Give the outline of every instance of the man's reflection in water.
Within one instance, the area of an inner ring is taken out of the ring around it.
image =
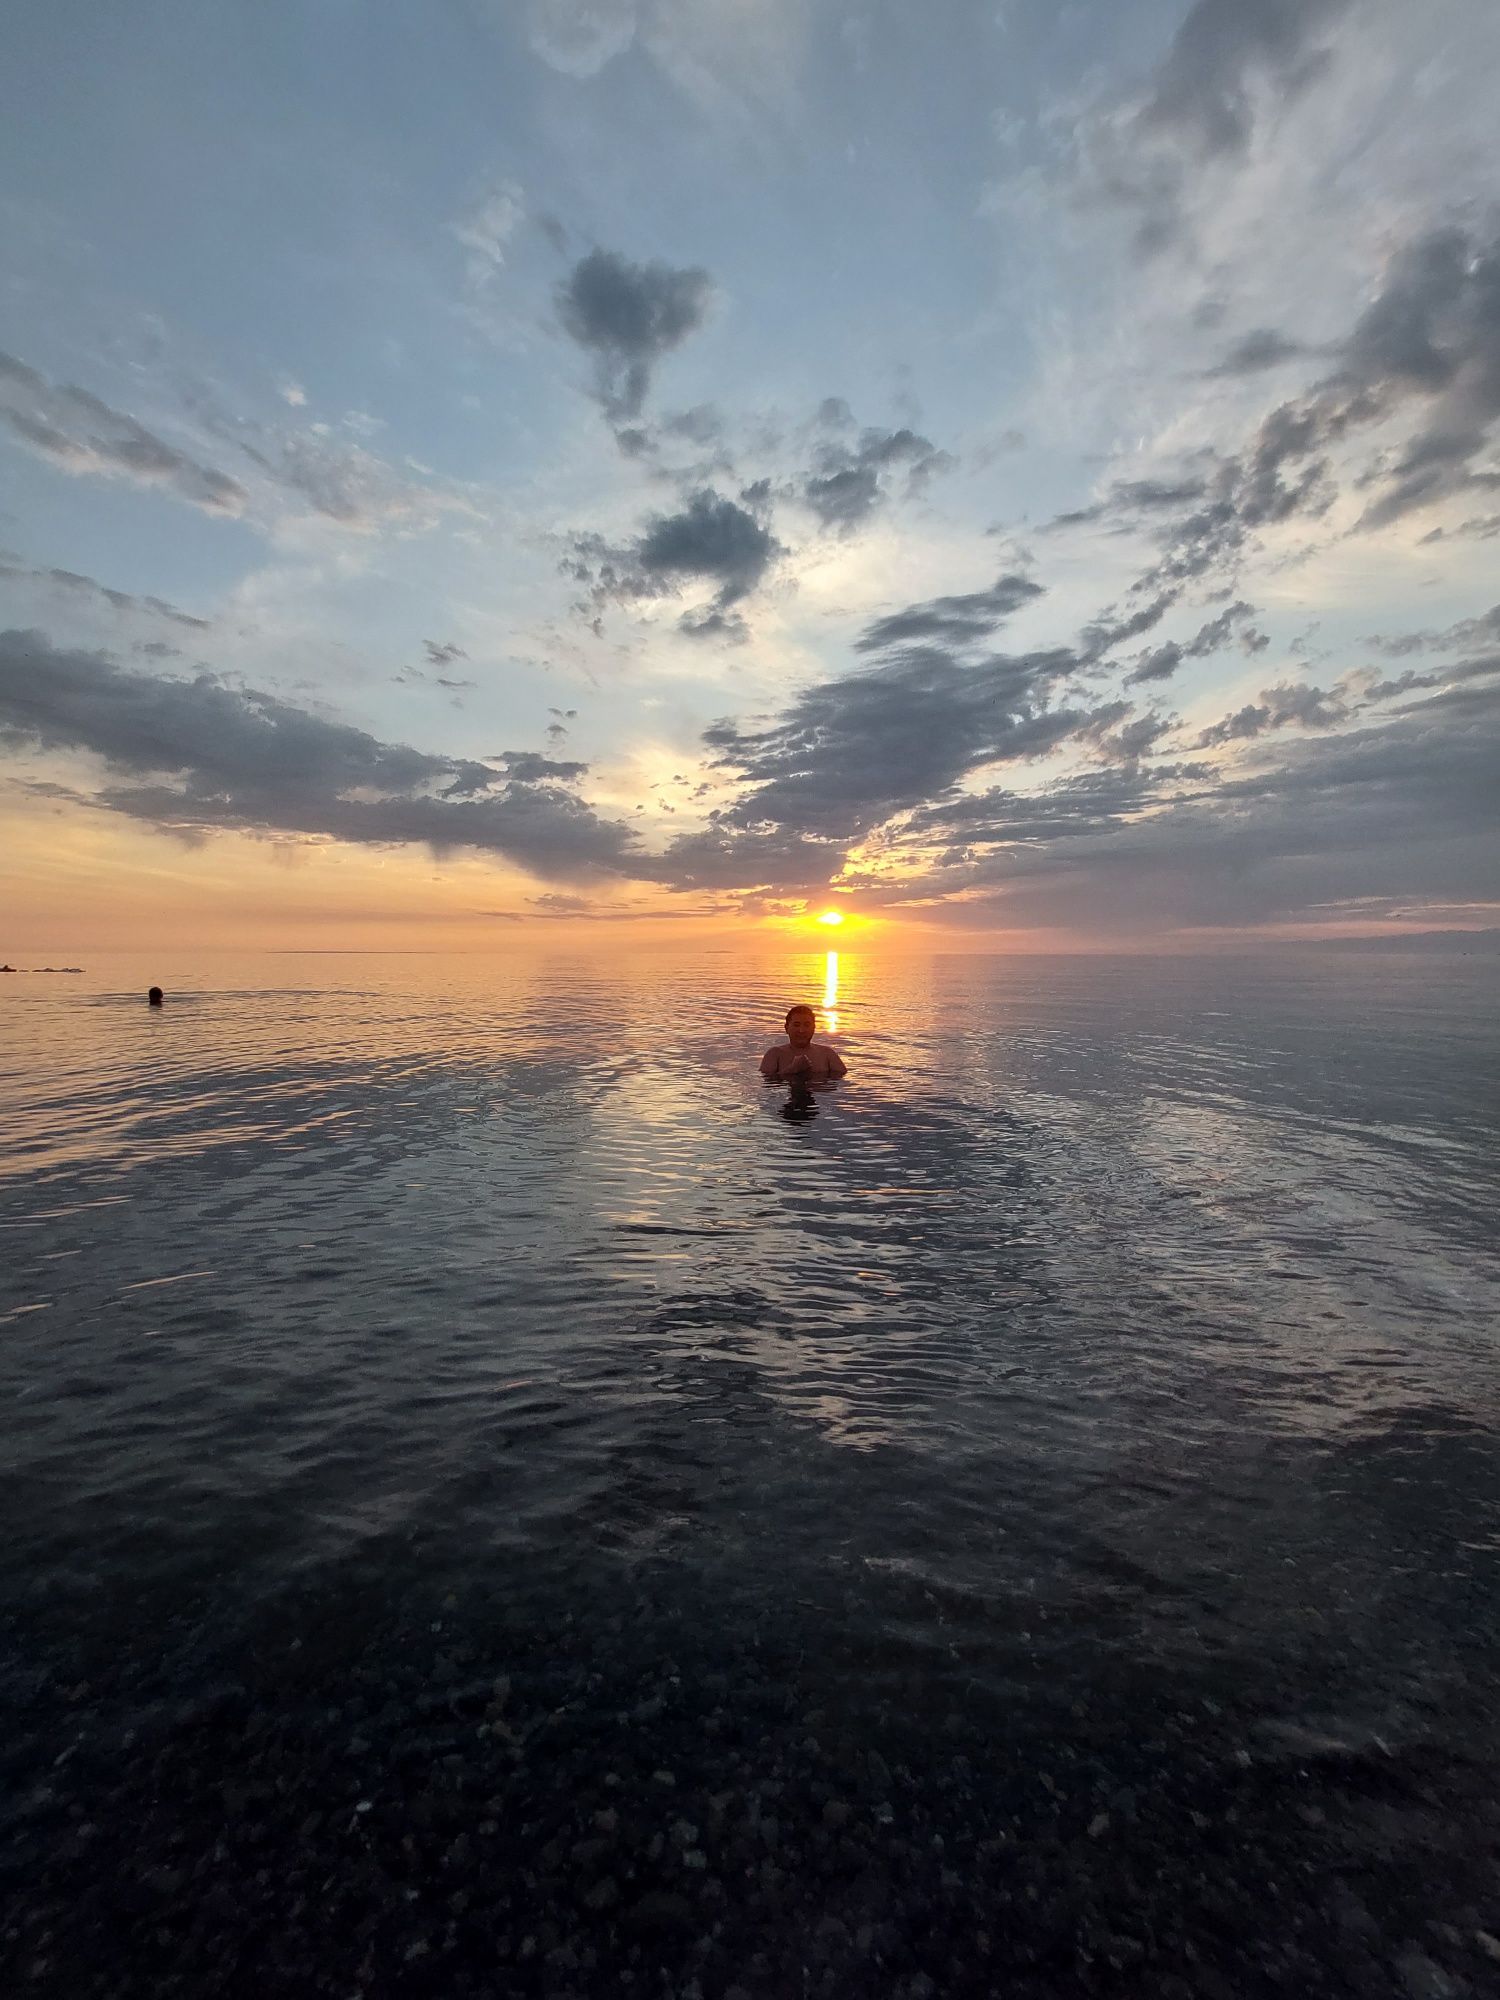
[[[790,1080],[787,1099],[781,1108],[781,1116],[791,1122],[806,1122],[817,1116],[817,1106],[813,1091],[807,1081],[799,1077]]]

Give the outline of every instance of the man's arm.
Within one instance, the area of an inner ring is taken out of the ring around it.
[[[847,1068],[837,1051],[829,1047],[828,1052],[828,1074],[834,1078],[844,1078],[847,1074]]]
[[[759,1064],[760,1073],[765,1077],[776,1077],[779,1073],[779,1063],[780,1051],[779,1047],[773,1047],[764,1054]]]

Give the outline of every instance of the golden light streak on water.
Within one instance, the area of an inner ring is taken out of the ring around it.
[[[839,1026],[837,1010],[839,986],[839,955],[837,951],[831,950],[826,953],[824,989],[822,1007],[822,1024],[827,1032],[837,1033]]]

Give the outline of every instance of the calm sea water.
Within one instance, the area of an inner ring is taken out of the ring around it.
[[[604,949],[488,959],[249,957],[0,981],[0,1337],[4,1928],[11,1975],[30,1992],[775,1995],[1460,1993],[1500,1983],[1500,1811],[1497,1801],[1500,1052],[1493,960],[1286,953],[1256,961],[623,955]],[[851,1076],[798,1102],[754,1071],[788,1003],[825,1006]]]

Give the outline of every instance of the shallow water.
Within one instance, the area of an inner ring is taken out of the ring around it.
[[[33,1990],[586,1993],[1411,1992],[1500,1975],[1495,1764],[1498,1060],[1494,962],[1285,952],[1262,960],[912,959],[726,952],[444,960],[303,955],[8,979],[0,987],[7,1144],[0,1166],[0,1405],[7,1413],[4,1547],[8,1940]],[[829,1001],[851,1077],[798,1101],[753,1073],[786,1003]]]

